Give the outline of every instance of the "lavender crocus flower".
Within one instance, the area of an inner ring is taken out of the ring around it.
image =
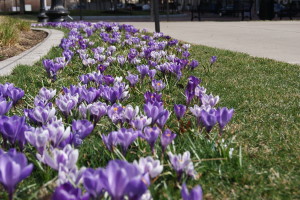
[[[161,136],[161,142],[162,152],[164,153],[168,145],[175,139],[177,135],[174,133],[172,133],[170,129],[166,129]]]
[[[13,102],[9,102],[4,99],[1,99],[0,97],[0,116],[5,114],[11,109]]]
[[[219,96],[215,96],[215,98],[211,93],[210,95],[204,94],[203,94],[201,98],[201,101],[204,106],[209,106],[214,107],[219,101]]]
[[[144,93],[144,97],[145,103],[150,103],[148,102],[152,103],[157,102],[162,102],[161,98],[162,96],[163,95],[153,92],[155,93],[152,93],[148,91]]]
[[[50,106],[52,105],[50,104],[44,107],[40,106],[36,106],[35,108],[31,109],[25,109],[24,112],[25,116],[29,118],[31,120],[36,123],[43,124],[47,124],[50,120],[54,118],[55,116],[56,111],[54,107]]]
[[[12,90],[8,90],[7,93],[8,97],[11,99],[12,99],[14,105],[16,104],[18,100],[22,98],[24,95],[24,91],[22,89],[18,88],[13,88]]]
[[[210,60],[211,65],[212,64],[216,62],[217,60],[217,56],[212,56]]]
[[[62,145],[64,146],[66,145],[62,142],[64,141],[68,138],[69,138],[71,134],[70,129],[70,127],[65,128],[63,123],[61,119],[59,120],[56,119],[58,118],[53,118],[44,128],[48,130],[49,132],[49,138],[53,146],[54,147],[58,147]]]
[[[141,157],[138,162],[136,161],[132,162],[140,169],[140,171],[144,174],[148,173],[151,178],[154,178],[158,176],[163,170],[163,165],[161,165],[159,160],[155,160],[150,156],[146,157]]]
[[[44,151],[49,139],[49,131],[40,127],[36,128],[32,128],[26,131],[25,132],[25,137],[28,142],[36,148],[39,154],[43,154]]]
[[[154,153],[154,149],[155,143],[158,137],[161,132],[161,130],[157,127],[145,127],[142,135],[141,133],[140,136],[141,137],[147,141],[151,149],[152,153]]]
[[[175,155],[170,152],[168,152],[169,158],[173,168],[176,171],[179,181],[184,173],[194,178],[195,178],[196,172],[195,172],[193,164],[190,158],[190,153],[191,152],[187,151],[182,154]]]
[[[185,183],[182,186],[181,195],[183,199],[184,200],[201,200],[203,199],[203,195],[202,188],[198,185],[196,186],[189,192],[187,187]]]
[[[100,197],[103,195],[104,191],[104,186],[102,180],[101,182],[101,178],[105,175],[103,175],[103,169],[100,168],[96,169],[95,170],[90,168],[85,171],[83,175],[83,183],[86,190],[89,194],[95,198]]]
[[[61,166],[61,165],[67,168],[68,169],[72,169],[76,168],[76,163],[78,159],[79,153],[80,152],[76,149],[73,149],[68,143],[68,145],[63,148],[65,149],[60,150],[56,148],[48,150],[50,151],[44,151],[43,157],[38,157],[39,160],[44,163],[51,167],[52,169],[59,170],[59,169]]]
[[[117,59],[118,63],[122,66],[125,64],[126,58],[123,56],[118,56]]]
[[[88,110],[89,110],[91,116],[91,120],[93,120],[94,124],[95,125],[101,118],[107,114],[107,105],[105,103],[99,102],[95,102],[97,103],[94,103],[88,106]]]
[[[122,147],[122,151],[123,155],[125,155],[127,151],[128,148],[132,143],[139,135],[139,131],[134,131],[131,127],[130,129],[122,128],[118,131],[117,138],[118,136],[118,142],[121,146]]]
[[[0,116],[0,134],[1,132],[4,139],[4,140],[8,140],[11,144],[15,144],[17,140],[18,142],[20,147],[22,150],[24,146],[26,142],[26,141],[24,133],[28,128],[27,124],[25,122],[25,117],[16,116],[8,117],[4,116]]]
[[[52,200],[88,200],[90,199],[89,194],[84,194],[83,196],[81,189],[79,188],[75,188],[72,184],[68,182],[69,183],[65,183],[57,187],[54,192],[52,198]]]
[[[72,125],[72,133],[74,134],[78,134],[80,139],[84,139],[86,137],[93,131],[94,127],[92,123],[87,120],[73,120]]]
[[[152,87],[153,87],[155,91],[160,91],[164,89],[166,85],[161,81],[163,80],[152,80]]]
[[[146,125],[147,126],[150,125],[152,121],[152,118],[149,118],[145,116],[138,116],[133,120],[131,120],[131,123],[130,123],[133,128],[137,130],[141,130],[142,131]]]
[[[156,123],[162,130],[166,122],[169,118],[170,114],[168,110],[163,110],[159,115],[159,116],[156,121]]]
[[[153,80],[156,74],[156,70],[154,69],[152,69],[148,71],[148,73],[149,77]]]
[[[138,114],[139,110],[139,108],[137,105],[134,109],[133,106],[129,105],[128,105],[124,108],[123,115],[123,119],[127,121],[128,122],[130,122],[135,119]]]
[[[215,112],[212,108],[211,110],[208,111],[204,110],[201,111],[201,121],[205,127],[208,134],[212,129],[213,127],[217,122],[217,120]]]
[[[174,108],[175,114],[178,120],[180,120],[184,115],[186,111],[186,106],[181,104],[174,104]]]
[[[125,161],[117,160],[111,160],[108,164],[104,170],[103,176],[101,178],[104,184],[104,188],[109,194],[113,200],[117,200],[124,199],[125,195],[130,199],[139,199],[147,190],[149,183],[150,185],[149,176],[142,174],[140,170],[133,164],[129,163]]]
[[[137,65],[137,69],[141,75],[141,79],[144,79],[145,75],[147,75],[149,71],[149,66],[147,65],[139,65],[138,67]]]
[[[199,64],[200,63],[196,60],[192,60],[189,64],[189,65],[192,70],[196,68]]]
[[[220,134],[221,134],[223,130],[226,125],[231,119],[234,113],[234,109],[229,109],[225,107],[221,108],[219,108],[217,109],[215,114],[218,122],[219,124],[220,130]]]
[[[112,152],[114,147],[117,145],[119,140],[118,139],[118,132],[116,131],[114,131],[112,132],[107,135],[102,134],[102,138],[103,142],[108,150]]]
[[[128,71],[128,76],[125,78],[130,82],[130,86],[133,86],[131,87],[135,86],[139,79],[139,76],[137,75],[132,74],[129,72]]]
[[[147,117],[152,118],[152,124],[156,123],[157,120],[160,116],[165,110],[164,111],[163,104],[160,102],[154,102],[152,105],[150,102],[146,104],[144,104],[144,111]]]
[[[28,165],[26,156],[22,153],[18,153],[15,149],[11,149],[6,153],[2,152],[0,155],[0,182],[8,193],[9,195],[9,199],[12,200],[13,198],[13,194],[16,188],[17,184],[30,175],[34,166],[31,164]]]
[[[69,93],[64,94],[66,95],[61,95],[57,98],[56,99],[56,104],[61,111],[66,116],[70,115],[71,110],[76,107],[79,100],[78,98],[79,98],[78,94],[77,94],[74,96]]]
[[[195,89],[197,85],[201,82],[201,80],[193,76],[190,76],[188,80],[188,83],[186,87],[185,93],[187,104],[190,104],[191,101],[195,95]]]
[[[113,104],[113,105],[108,107],[107,110],[107,114],[114,124],[121,123],[123,120],[123,109],[122,105],[118,104]]]

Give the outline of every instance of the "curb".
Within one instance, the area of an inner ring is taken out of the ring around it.
[[[16,66],[21,65],[27,65],[31,66],[38,61],[49,52],[52,47],[57,46],[60,44],[61,40],[64,36],[64,33],[61,31],[52,29],[36,28],[30,28],[33,30],[37,30],[44,31],[48,33],[48,36],[41,42],[35,46],[16,56],[12,57],[0,62],[0,76],[5,76],[11,74],[11,73]]]

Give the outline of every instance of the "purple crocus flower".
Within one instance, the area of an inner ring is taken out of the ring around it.
[[[76,107],[79,100],[79,98],[78,94],[73,96],[69,93],[64,94],[66,95],[61,95],[57,98],[56,99],[56,104],[61,111],[66,116],[70,115],[71,110]]]
[[[118,142],[121,146],[122,147],[122,151],[123,155],[125,155],[127,151],[128,148],[132,143],[139,135],[139,131],[134,131],[131,127],[130,129],[122,128],[118,131],[117,138],[118,136]]]
[[[0,116],[0,132],[5,140],[8,140],[11,144],[15,144],[17,140],[19,143],[20,148],[23,149],[24,145],[25,145],[26,141],[24,133],[28,128],[27,124],[25,122],[25,117],[16,116],[8,117],[4,116]]]
[[[112,132],[107,135],[102,134],[102,138],[103,142],[108,150],[112,152],[114,147],[118,144],[118,132],[116,131],[114,131]]]
[[[150,156],[146,157],[141,157],[138,162],[136,161],[133,162],[140,170],[143,174],[148,173],[151,178],[154,178],[158,176],[163,170],[163,165],[161,165],[159,160],[155,160]]]
[[[211,65],[212,64],[216,62],[217,60],[217,56],[212,56],[210,60]]]
[[[175,114],[178,120],[180,120],[184,115],[186,111],[186,106],[181,104],[174,104],[174,108]]]
[[[113,200],[119,200],[124,199],[125,196],[128,196],[129,199],[139,199],[147,190],[147,188],[150,183],[149,176],[147,175],[143,175],[139,169],[133,164],[129,163],[125,161],[117,160],[111,160],[108,164],[104,171],[103,176],[100,178],[103,182],[104,188],[109,194]]]
[[[61,119],[59,120],[56,119],[58,118],[53,118],[44,128],[48,130],[49,132],[49,138],[54,148],[55,147],[63,147],[67,144],[63,142],[65,141],[65,140],[70,137],[71,134],[70,127],[65,128],[64,124],[63,124]]]
[[[198,185],[196,186],[189,192],[187,187],[185,183],[182,186],[181,195],[183,199],[184,200],[201,200],[203,199],[203,195],[202,188]]]
[[[154,149],[155,143],[158,137],[161,132],[161,130],[157,127],[145,127],[143,133],[139,135],[141,136],[139,137],[141,137],[147,141],[151,149],[152,153],[154,153]]]
[[[8,90],[7,93],[8,97],[11,99],[12,99],[14,105],[16,104],[18,100],[22,98],[24,95],[24,91],[22,89],[18,88],[13,88],[12,90]]]
[[[195,94],[195,89],[199,84],[201,81],[201,80],[193,76],[190,76],[188,79],[188,83],[186,87],[185,93],[187,104],[190,104],[191,100],[194,98]]]
[[[155,91],[160,91],[164,89],[166,85],[161,81],[163,80],[152,80],[152,87],[153,87]]]
[[[149,77],[153,80],[156,74],[156,70],[154,69],[152,69],[148,71],[148,73]]]
[[[108,66],[101,64],[100,63],[97,67],[98,70],[102,73],[106,70]]]
[[[192,161],[190,157],[190,153],[191,152],[187,151],[182,154],[175,155],[170,152],[168,152],[169,158],[173,168],[176,171],[179,181],[184,173],[195,178],[196,173],[194,169],[194,167]]]
[[[229,109],[225,107],[222,107],[217,109],[215,114],[218,122],[219,124],[220,129],[220,133],[222,133],[223,130],[226,125],[231,119],[234,113],[234,109]]]
[[[108,85],[112,85],[110,84],[114,83],[114,78],[110,75],[105,75],[104,74],[103,79],[107,86]]]
[[[161,98],[162,96],[163,95],[153,92],[155,93],[152,93],[148,91],[144,93],[144,97],[145,103],[150,103],[148,102],[152,103],[157,102],[162,102]]]
[[[83,183],[85,188],[88,193],[96,199],[97,197],[101,197],[103,194],[104,190],[104,186],[101,180],[101,177],[103,177],[103,169],[100,168],[96,169],[95,170],[90,168],[85,171],[83,175]]]
[[[192,60],[189,64],[189,65],[192,70],[196,68],[199,64],[200,63],[196,60]]]
[[[71,183],[67,182],[57,187],[54,192],[52,198],[52,200],[88,200],[90,199],[89,194],[86,194],[82,195],[82,192],[80,188],[75,188]]]
[[[13,198],[13,194],[16,188],[17,184],[30,175],[32,171],[33,167],[32,163],[28,165],[26,156],[22,153],[18,153],[15,149],[10,149],[7,153],[3,153],[3,151],[0,155],[0,182],[8,193],[9,195],[9,199],[12,200]]]
[[[27,117],[35,123],[44,124],[48,123],[51,119],[55,117],[55,113],[56,111],[54,107],[50,104],[44,107],[40,106],[36,106],[35,108],[31,109],[25,109],[24,112],[25,116]]]
[[[108,107],[107,110],[107,114],[114,124],[121,123],[123,120],[123,109],[122,105],[118,104],[113,104],[113,105]]]
[[[217,118],[216,117],[215,110],[211,109],[209,111],[203,110],[201,112],[201,121],[205,127],[208,134],[212,129],[213,127],[217,122]]]
[[[167,146],[175,139],[177,135],[174,133],[172,133],[170,129],[166,129],[161,136],[161,142],[162,152],[164,153],[166,149]]]
[[[146,126],[150,125],[152,121],[152,119],[145,116],[138,116],[133,120],[131,120],[131,123],[130,123],[133,128],[137,130],[141,130],[141,132],[144,128]]]
[[[127,121],[128,122],[130,122],[135,119],[138,114],[139,110],[139,108],[137,105],[134,109],[133,106],[129,105],[128,105],[124,108],[123,115],[123,119]]]
[[[0,97],[0,116],[5,114],[11,109],[13,102],[9,102],[4,99],[1,99]]]
[[[147,65],[139,65],[138,67],[137,65],[137,69],[141,75],[141,79],[144,79],[145,75],[147,75],[149,71],[149,66]]]
[[[123,66],[125,64],[126,58],[123,56],[117,56],[117,60],[120,65]]]
[[[153,104],[149,102],[150,103],[144,104],[144,111],[147,117],[152,118],[152,124],[156,123],[157,120],[163,112],[164,111],[165,111],[163,107],[163,104],[160,102],[154,102]]]
[[[70,170],[76,168],[76,163],[78,159],[79,153],[78,149],[73,149],[69,144],[66,146],[61,150],[57,149],[58,148],[50,149],[48,153],[48,151],[44,151],[44,153],[42,157],[38,156],[37,158],[42,162],[46,164],[52,168],[52,169],[59,170],[60,167],[63,166]]]
[[[87,120],[73,120],[72,125],[72,130],[73,134],[78,134],[79,136],[79,138],[84,139],[86,137],[93,131],[94,127],[92,123]]]
[[[49,131],[40,127],[36,128],[32,128],[26,131],[25,132],[25,137],[28,142],[36,148],[39,153],[39,154],[43,154],[44,151],[49,139]]]
[[[132,74],[129,72],[128,71],[128,76],[125,78],[130,82],[130,86],[133,86],[131,87],[135,86],[139,79],[139,76],[137,75]]]
[[[8,96],[8,91],[13,90],[15,88],[13,83],[6,83],[4,84],[0,84],[0,96],[4,96],[2,97],[7,98]]]
[[[156,123],[162,130],[164,126],[170,115],[169,111],[167,110],[163,110],[160,114],[156,121]]]
[[[97,103],[94,103],[88,106],[88,110],[89,110],[91,116],[91,120],[93,120],[95,126],[96,124],[103,116],[107,114],[107,105],[105,103],[99,102],[95,102]]]
[[[211,93],[210,95],[204,94],[201,96],[201,101],[204,106],[209,106],[214,107],[219,101],[219,96],[215,96],[215,98]]]

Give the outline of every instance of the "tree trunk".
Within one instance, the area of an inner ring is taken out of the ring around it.
[[[20,0],[20,14],[24,14],[25,12],[25,0]]]

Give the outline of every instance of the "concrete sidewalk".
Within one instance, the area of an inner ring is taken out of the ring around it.
[[[198,22],[160,22],[160,28],[161,32],[180,40],[195,44],[199,44],[224,49],[246,53],[256,57],[268,58],[293,64],[300,64],[300,21],[258,21],[236,22]],[[124,22],[124,24],[131,24],[140,29],[145,28],[150,31],[154,31],[154,22]]]

